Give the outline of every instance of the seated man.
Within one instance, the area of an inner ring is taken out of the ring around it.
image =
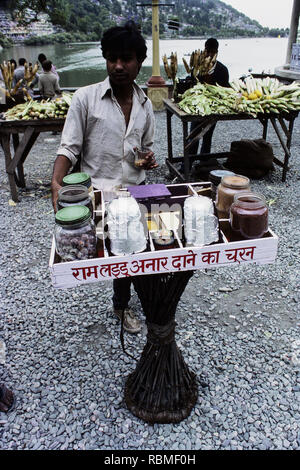
[[[61,143],[54,166],[52,182],[52,198],[55,211],[58,193],[64,177],[81,155],[81,170],[89,174],[94,188],[109,191],[120,185],[126,186],[143,184],[145,180],[145,171],[157,167],[152,149],[154,132],[154,115],[151,102],[135,81],[146,55],[147,48],[144,40],[134,22],[130,21],[123,26],[112,27],[104,33],[101,43],[103,56],[106,60],[108,77],[104,81],[78,89],[73,96],[62,134]],[[114,313],[119,319],[124,311],[124,329],[132,333],[139,332],[141,325],[128,306],[130,298],[131,278],[114,279],[113,286],[114,290],[113,301]],[[134,167],[134,147],[141,147],[148,150],[144,165],[138,168]]]

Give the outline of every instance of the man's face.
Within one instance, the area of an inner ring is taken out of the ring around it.
[[[218,49],[214,49],[210,48],[211,49],[205,49],[206,53],[206,55],[212,57],[210,58],[214,57],[214,55],[218,53]]]
[[[138,74],[142,64],[138,62],[135,51],[123,51],[121,52],[111,51],[106,54],[106,60],[107,70],[111,83],[117,85],[128,85],[132,84]]]

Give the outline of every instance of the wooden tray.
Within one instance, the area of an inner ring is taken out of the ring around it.
[[[105,203],[102,203],[95,212],[96,220],[101,220],[97,225],[98,243],[103,245],[103,256],[91,259],[62,262],[56,251],[55,240],[53,236],[49,265],[50,273],[53,286],[57,288],[67,288],[89,283],[110,280],[124,277],[140,275],[223,267],[234,265],[238,266],[248,263],[266,264],[275,262],[278,246],[278,238],[270,228],[263,238],[248,240],[240,240],[233,236],[228,219],[220,219],[220,237],[218,242],[210,245],[183,247],[182,234],[175,230],[176,247],[164,250],[155,250],[150,231],[146,251],[124,256],[109,255],[109,248],[104,238],[105,231],[104,222]],[[164,202],[175,211],[182,206],[185,198],[196,193],[206,195],[210,195],[210,182],[200,182],[198,183],[187,183],[175,185],[166,185],[172,195]],[[150,201],[147,208],[149,214]],[[158,209],[155,216],[159,215]]]

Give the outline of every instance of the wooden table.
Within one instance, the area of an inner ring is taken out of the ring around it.
[[[294,121],[298,115],[297,111],[286,112],[278,114],[274,113],[267,114],[261,113],[254,117],[248,114],[214,115],[203,116],[199,115],[190,115],[181,110],[172,100],[167,99],[164,102],[166,108],[167,120],[168,156],[166,163],[171,173],[179,177],[180,181],[188,181],[190,174],[190,167],[189,162],[199,160],[200,155],[189,155],[188,151],[191,145],[201,138],[211,127],[219,121],[223,121],[258,120],[263,126],[263,139],[266,139],[269,120],[274,129],[284,153],[283,162],[274,156],[274,163],[282,167],[282,181],[285,181],[290,157],[290,150]],[[172,124],[171,120],[173,115],[179,118],[182,122],[183,134],[183,157],[173,157],[172,136]],[[227,158],[231,152],[220,152],[218,153],[210,153],[209,156],[216,158]],[[195,121],[200,124],[190,134],[188,131],[188,123]],[[174,163],[181,163],[182,161],[184,165],[184,174],[182,175],[178,169],[174,166]]]
[[[26,187],[25,182],[23,165],[30,151],[41,132],[62,131],[64,125],[65,119],[54,118],[56,119],[24,120],[6,121],[0,120],[0,142],[4,152],[5,160],[5,166],[8,177],[12,200],[18,203],[18,193],[17,186],[22,188]],[[12,136],[13,150],[13,154],[11,148],[11,138]],[[20,140],[19,134],[24,134]]]

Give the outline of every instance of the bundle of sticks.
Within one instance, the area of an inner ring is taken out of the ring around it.
[[[217,53],[212,57],[208,55],[206,51],[202,51],[198,49],[192,52],[189,63],[183,58],[183,62],[186,70],[191,76],[195,78],[199,75],[203,76],[208,74],[210,70],[214,67],[217,57]]]
[[[163,57],[164,68],[168,78],[173,80],[172,81],[174,82],[176,78],[178,67],[177,55],[176,51],[174,54],[172,51],[170,58],[170,64],[169,66],[167,55],[166,57],[166,53]]]
[[[14,95],[16,95],[21,88],[22,93],[23,92],[25,100],[30,100],[32,99],[29,93],[28,94],[28,89],[32,83],[35,77],[38,70],[38,62],[36,62],[34,66],[30,65],[25,62],[24,69],[24,78],[20,79],[13,88],[13,80],[15,68],[14,64],[9,61],[8,62],[4,61],[0,66],[3,78],[5,88],[0,90],[5,93],[6,97],[14,99]]]

